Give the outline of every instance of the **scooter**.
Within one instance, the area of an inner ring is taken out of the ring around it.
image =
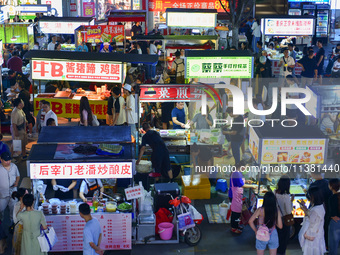
[[[203,216],[191,205],[191,201],[188,197],[184,196],[179,196],[174,199],[171,194],[167,194],[173,199],[168,202],[174,207],[174,216],[178,220],[179,224],[180,235],[184,236],[184,241],[190,246],[196,246],[200,242],[202,235],[201,230],[198,226],[203,220]]]

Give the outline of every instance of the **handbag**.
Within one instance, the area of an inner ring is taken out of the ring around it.
[[[92,113],[92,126],[100,126],[100,124],[98,120],[96,115]]]
[[[286,226],[290,226],[294,225],[294,217],[292,213],[282,216],[283,220],[283,224]],[[284,211],[287,212],[286,206],[284,203]],[[281,210],[280,206],[278,206],[280,210],[282,215],[283,215],[282,208]]]
[[[41,252],[49,252],[57,242],[58,240],[57,236],[53,227],[46,229],[49,231],[43,230],[41,231],[41,235],[37,237],[41,250]]]
[[[14,233],[15,228],[16,226],[20,221],[17,222],[12,224],[9,228],[9,234],[13,235]]]
[[[195,224],[192,217],[190,212],[186,212],[188,213],[185,213],[178,215],[178,226],[180,231],[182,231],[186,229],[191,228],[195,226]]]
[[[17,139],[16,139],[12,141],[13,147],[13,151],[20,152],[21,152],[22,148],[22,141]]]
[[[289,226],[295,225],[294,224],[294,217],[292,213],[289,214],[284,216],[283,217],[283,221],[284,225]]]

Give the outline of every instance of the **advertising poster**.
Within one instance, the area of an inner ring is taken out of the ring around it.
[[[109,62],[111,63],[87,62],[56,61],[50,61],[32,60],[32,79],[43,80],[72,80],[76,81],[99,82],[107,82],[122,83],[122,74],[123,64],[119,63]]]
[[[269,19],[265,19],[264,30],[264,34],[267,35],[279,36],[298,35],[313,35],[314,33],[314,19],[310,18],[311,19],[298,19],[278,18],[267,18]]]
[[[253,57],[187,57],[186,60],[187,67],[186,68],[186,78],[252,78],[253,68]]]
[[[323,164],[325,159],[325,149],[326,139],[263,139],[262,144],[262,155],[261,164],[280,164],[284,163],[289,164]]]
[[[90,43],[111,42],[123,42],[124,40],[124,26],[122,25],[97,25],[95,26],[86,26],[84,27],[85,31],[84,36],[84,40],[86,43]]]

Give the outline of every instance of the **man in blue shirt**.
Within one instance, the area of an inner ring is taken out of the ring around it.
[[[86,223],[83,232],[83,255],[94,255],[99,254],[103,255],[104,251],[100,248],[100,244],[102,239],[102,235],[99,221],[95,218],[92,217],[90,212],[91,212],[89,205],[86,203],[84,203],[79,206],[79,212],[80,216],[84,219]]]
[[[78,52],[88,52],[88,48],[86,44],[85,45],[85,41],[82,41],[81,45],[78,46],[77,49]]]
[[[2,143],[3,136],[4,135],[0,134],[0,157],[2,153],[6,152],[10,153],[10,151],[8,145],[3,142]]]
[[[178,102],[177,104],[176,102],[176,107],[173,109],[171,114],[172,118],[173,125],[173,129],[184,129],[185,127],[185,119],[184,102]]]

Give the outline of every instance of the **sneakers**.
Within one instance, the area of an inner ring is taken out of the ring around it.
[[[233,233],[237,234],[241,234],[242,232],[242,230],[236,228],[232,228],[231,231]]]

